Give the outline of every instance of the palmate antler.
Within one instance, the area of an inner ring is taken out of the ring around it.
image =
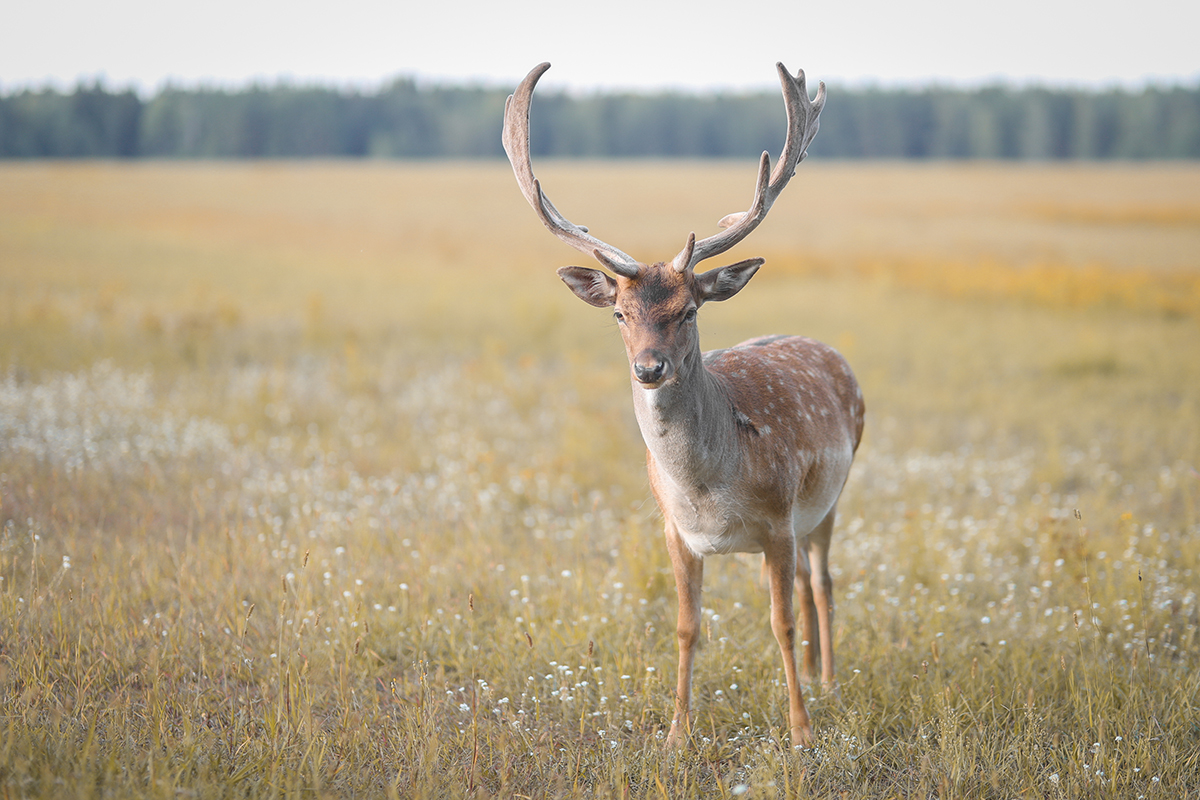
[[[793,176],[798,165],[807,156],[807,149],[819,129],[819,115],[824,105],[826,92],[824,83],[820,81],[815,100],[810,100],[807,93],[804,70],[800,70],[794,79],[782,63],[777,63],[788,119],[788,130],[782,154],[773,172],[770,171],[770,157],[767,151],[762,153],[753,201],[748,211],[725,216],[718,224],[724,231],[696,242],[693,233],[684,248],[672,262],[677,271],[691,270],[700,262],[727,251],[746,237],[763,221],[775,201]]]
[[[529,111],[532,94],[537,81],[551,67],[547,61],[532,69],[506,102],[502,141],[522,193],[546,227],[560,239],[581,252],[595,257],[611,270],[626,277],[636,277],[640,265],[634,258],[589,234],[586,227],[573,224],[562,215],[544,194],[532,170],[529,146]]]
[[[793,78],[782,63],[777,63],[788,117],[788,130],[781,158],[772,173],[769,152],[762,153],[753,201],[748,211],[727,216],[718,223],[725,231],[697,242],[691,233],[685,247],[672,261],[673,268],[681,272],[691,270],[700,262],[727,251],[746,237],[761,223],[805,156],[819,126],[819,115],[825,102],[825,85],[821,82],[815,99],[809,100],[803,69]],[[560,239],[581,252],[591,255],[615,273],[631,278],[637,276],[640,266],[634,258],[589,234],[587,228],[570,222],[555,207],[546,196],[532,170],[529,146],[529,113],[532,94],[539,79],[551,66],[543,62],[530,72],[506,102],[503,135],[503,145],[513,167],[520,189],[545,226]]]

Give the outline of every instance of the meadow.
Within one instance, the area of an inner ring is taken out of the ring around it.
[[[859,375],[869,410],[865,437],[840,505],[832,555],[840,690],[806,692],[817,743],[799,752],[787,746],[785,691],[757,557],[708,559],[693,738],[680,752],[663,747],[673,707],[675,594],[630,403],[625,355],[610,315],[572,298],[552,270],[582,260],[540,227],[504,163],[8,163],[0,165],[0,784],[4,797],[475,797],[1200,798],[1200,165],[804,164],[765,224],[722,263],[761,254],[768,262],[742,294],[701,310],[702,343],[712,349],[765,333],[804,333],[839,347]],[[545,162],[537,173],[566,215],[639,259],[665,259],[751,199],[753,163]]]

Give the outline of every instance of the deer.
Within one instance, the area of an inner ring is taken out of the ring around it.
[[[674,712],[667,739],[671,745],[683,745],[692,734],[692,675],[700,636],[704,558],[731,553],[761,553],[770,600],[770,624],[781,653],[787,688],[789,736],[794,747],[812,746],[813,732],[801,685],[813,681],[819,659],[823,687],[835,689],[832,581],[828,559],[837,506],[862,436],[865,410],[862,392],[846,360],[830,346],[802,336],[774,335],[755,338],[725,349],[701,352],[696,315],[704,303],[728,300],[744,288],[765,260],[753,258],[696,274],[697,265],[734,247],[760,225],[808,152],[825,100],[824,82],[810,100],[803,70],[793,77],[782,63],[777,64],[787,115],[787,133],[781,156],[772,171],[769,152],[762,153],[751,208],[718,221],[720,232],[699,240],[691,232],[682,250],[668,262],[642,263],[566,219],[546,196],[531,167],[529,111],[534,88],[551,64],[542,63],[529,72],[506,102],[502,140],[521,192],[546,228],[566,244],[594,258],[607,270],[565,265],[556,272],[575,296],[595,307],[612,309],[629,361],[634,413],[647,449],[646,462],[650,488],[660,508],[678,597],[677,635],[678,665]],[[803,673],[797,672],[793,585],[800,599],[801,634],[806,643]]]

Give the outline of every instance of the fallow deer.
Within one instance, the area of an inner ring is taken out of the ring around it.
[[[529,109],[535,85],[550,66],[544,62],[529,73],[506,103],[503,142],[522,193],[547,228],[567,244],[593,257],[614,274],[573,265],[557,270],[560,277],[579,298],[596,307],[613,307],[630,363],[635,414],[647,448],[648,482],[665,518],[665,534],[678,592],[678,674],[674,713],[668,741],[679,744],[690,732],[693,663],[701,628],[701,591],[705,556],[738,552],[763,553],[771,603],[771,626],[782,654],[789,703],[789,726],[793,745],[809,745],[813,733],[801,691],[801,680],[812,680],[819,657],[823,685],[834,686],[832,581],[827,563],[836,506],[863,431],[864,402],[852,370],[835,350],[810,338],[767,335],[724,350],[700,352],[696,313],[705,302],[727,300],[744,287],[764,261],[758,257],[697,274],[695,265],[732,248],[761,223],[797,168],[816,132],[825,96],[824,83],[810,101],[802,70],[794,77],[777,63],[789,123],[783,152],[772,173],[769,154],[762,153],[753,201],[747,212],[727,216],[717,224],[725,230],[697,242],[694,232],[671,262],[641,263],[567,220],[546,197],[532,170],[529,146]],[[799,590],[803,636],[807,641],[803,676],[797,674],[792,584]]]

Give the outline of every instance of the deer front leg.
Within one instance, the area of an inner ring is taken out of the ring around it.
[[[680,537],[673,523],[669,519],[666,526],[666,539],[675,577],[678,599],[677,635],[679,659],[674,713],[667,741],[669,745],[680,745],[690,733],[691,724],[690,703],[692,677],[696,646],[700,635],[701,613],[701,598],[703,578],[703,559],[690,551]]]
[[[808,746],[812,741],[812,730],[809,717],[803,699],[798,676],[795,649],[796,625],[793,610],[793,590],[796,567],[796,543],[789,524],[780,531],[776,531],[765,553],[771,603],[771,619],[772,629],[780,649],[783,661],[789,700],[789,725],[792,744]]]

